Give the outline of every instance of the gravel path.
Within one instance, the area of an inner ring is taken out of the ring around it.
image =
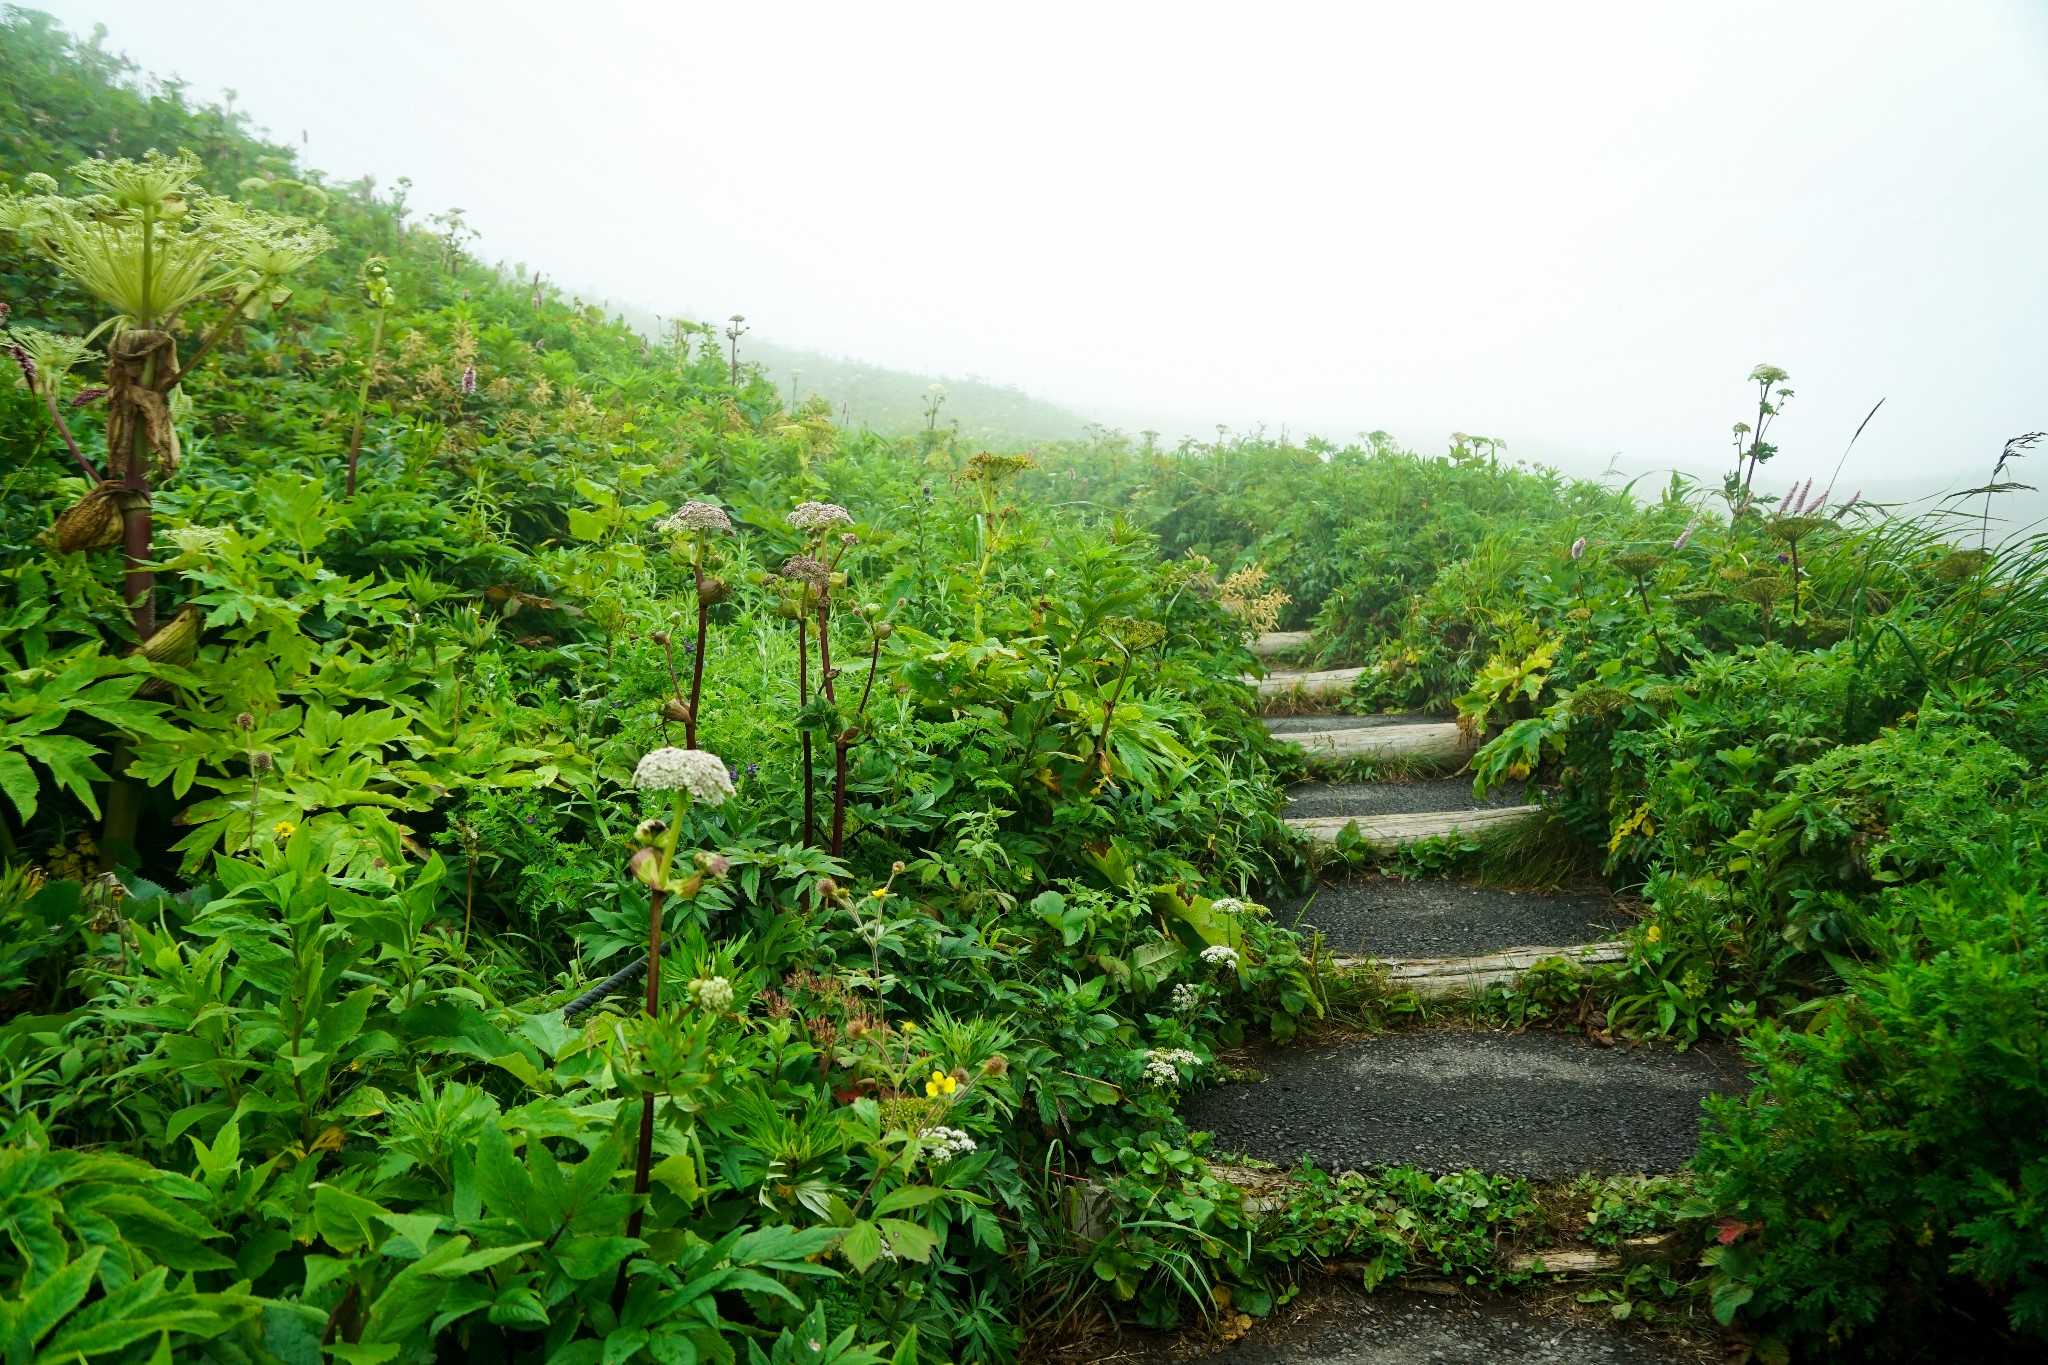
[[[1282,811],[1284,817],[1361,816],[1467,810],[1532,803],[1535,796],[1518,783],[1494,787],[1483,800],[1473,798],[1470,776],[1359,783],[1302,782],[1287,789],[1288,800]]]
[[[1331,1287],[1287,1322],[1256,1325],[1244,1340],[1188,1358],[1232,1365],[1566,1365],[1672,1365],[1701,1358],[1699,1352],[1683,1352],[1658,1340],[1594,1322],[1539,1315],[1522,1306],[1388,1290],[1368,1295],[1353,1289]]]
[[[1215,1132],[1217,1148],[1291,1166],[1306,1155],[1326,1170],[1341,1170],[1410,1163],[1436,1173],[1471,1168],[1548,1180],[1585,1172],[1675,1171],[1694,1154],[1703,1096],[1742,1089],[1739,1065],[1727,1051],[1609,1048],[1563,1033],[1442,1032],[1385,1035],[1321,1047],[1267,1051],[1254,1059],[1265,1080],[1229,1084],[1192,1096],[1184,1111],[1191,1127]]]
[[[1481,887],[1451,880],[1406,880],[1374,877],[1320,887],[1313,897],[1274,907],[1274,917],[1280,924],[1324,933],[1327,950],[1336,955],[1367,955],[1385,958],[1468,957],[1515,946],[1566,946],[1609,939],[1631,922],[1629,915],[1605,895],[1548,895]]]
[[[1420,713],[1393,713],[1369,715],[1337,714],[1267,717],[1264,722],[1271,733],[1281,736],[1342,730],[1367,729],[1423,723],[1440,723],[1453,718]]]

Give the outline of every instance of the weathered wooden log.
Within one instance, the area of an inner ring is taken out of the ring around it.
[[[1253,652],[1261,658],[1270,658],[1304,648],[1308,645],[1312,637],[1312,631],[1289,631],[1285,632],[1269,632],[1259,635],[1253,642]]]
[[[1355,824],[1364,843],[1376,851],[1389,851],[1426,840],[1505,827],[1535,818],[1543,809],[1535,804],[1454,811],[1360,816],[1296,817],[1285,822],[1320,844],[1333,845],[1345,827]]]
[[[1438,999],[1481,994],[1495,985],[1512,985],[1518,977],[1546,959],[1562,959],[1584,967],[1625,962],[1628,944],[1620,939],[1573,946],[1513,947],[1470,957],[1434,959],[1378,959],[1367,957],[1333,957],[1328,964],[1332,971],[1377,971],[1396,992]]]
[[[1311,762],[1343,762],[1355,759],[1366,759],[1379,762],[1462,764],[1478,747],[1455,722],[1429,722],[1425,721],[1288,734],[1281,738],[1303,749]]]
[[[1311,671],[1281,670],[1270,672],[1264,678],[1254,679],[1247,676],[1244,680],[1256,687],[1258,695],[1263,699],[1290,697],[1323,698],[1338,696],[1350,691],[1356,681],[1366,670],[1362,668],[1341,668]]]

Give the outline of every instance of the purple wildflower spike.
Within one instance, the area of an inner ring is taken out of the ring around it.
[[[465,367],[461,380],[461,393],[466,396],[473,395],[476,391],[477,383],[476,367],[472,364]]]
[[[1582,559],[1586,546],[1586,538],[1582,536],[1575,540],[1570,548],[1570,558],[1575,561]]]
[[[69,406],[74,409],[82,408],[105,397],[108,391],[105,387],[90,387],[81,390],[71,401]]]
[[[1688,525],[1674,543],[1673,548],[1674,552],[1682,550],[1689,541],[1698,524],[1696,517]]]
[[[27,350],[19,344],[11,344],[7,349],[20,368],[29,387],[33,392],[37,381],[37,367]]]

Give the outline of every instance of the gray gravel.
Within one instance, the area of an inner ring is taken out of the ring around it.
[[[1547,1180],[1583,1173],[1676,1171],[1696,1150],[1702,1097],[1743,1089],[1739,1065],[1729,1051],[1608,1048],[1569,1034],[1540,1031],[1519,1034],[1475,1031],[1384,1035],[1327,1046],[1263,1052],[1252,1063],[1267,1079],[1226,1085],[1190,1097],[1184,1111],[1190,1127],[1214,1132],[1218,1149],[1291,1166],[1307,1155],[1326,1171],[1408,1163],[1438,1173],[1470,1168]]]
[[[1632,921],[1625,911],[1604,894],[1542,894],[1481,887],[1458,881],[1370,877],[1320,887],[1314,896],[1273,907],[1277,922],[1306,931],[1320,930],[1332,954],[1403,958],[1470,956],[1518,946],[1562,946],[1607,940]]]
[[[1364,816],[1388,814],[1416,814],[1518,805],[1535,802],[1535,793],[1525,791],[1523,784],[1508,784],[1492,788],[1485,799],[1475,799],[1472,793],[1473,781],[1469,776],[1358,783],[1307,782],[1290,786],[1282,813],[1286,817],[1335,816]]]
[[[1535,1314],[1522,1306],[1386,1290],[1371,1295],[1332,1288],[1292,1322],[1256,1325],[1242,1341],[1191,1358],[1235,1365],[1557,1365],[1584,1362],[1602,1365],[1670,1365],[1699,1358],[1696,1353],[1680,1354],[1663,1343],[1613,1327]]]
[[[1359,729],[1368,729],[1419,723],[1442,723],[1455,718],[1424,713],[1388,713],[1370,715],[1336,714],[1266,717],[1265,723],[1270,732],[1276,735],[1285,735]]]

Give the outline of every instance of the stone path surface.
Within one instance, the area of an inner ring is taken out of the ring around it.
[[[1313,897],[1272,907],[1277,921],[1304,931],[1321,931],[1330,954],[1383,958],[1447,958],[1484,954],[1526,945],[1589,943],[1613,938],[1632,918],[1607,896],[1584,894],[1548,895],[1477,886],[1454,880],[1407,881],[1388,877],[1366,877],[1319,888]]]
[[[1673,1172],[1696,1150],[1701,1100],[1710,1093],[1740,1093],[1742,1074],[1732,1054],[1711,1050],[1686,1052],[1601,1046],[1591,1040],[1556,1032],[1457,1031],[1382,1035],[1327,1046],[1270,1050],[1253,1062],[1264,1079],[1227,1084],[1192,1096],[1185,1110],[1190,1127],[1215,1133],[1217,1150],[1291,1166],[1306,1156],[1328,1171],[1407,1163],[1438,1174],[1469,1168],[1542,1180],[1560,1180],[1578,1173]]]
[[[1542,1314],[1526,1306],[1477,1297],[1432,1295],[1390,1288],[1368,1294],[1345,1285],[1306,1292],[1299,1307],[1270,1323],[1257,1324],[1243,1340],[1182,1359],[1226,1365],[1686,1365],[1716,1358],[1699,1349],[1688,1349],[1642,1333],[1584,1318]],[[1151,1356],[1138,1355],[1140,1365],[1150,1365]]]

